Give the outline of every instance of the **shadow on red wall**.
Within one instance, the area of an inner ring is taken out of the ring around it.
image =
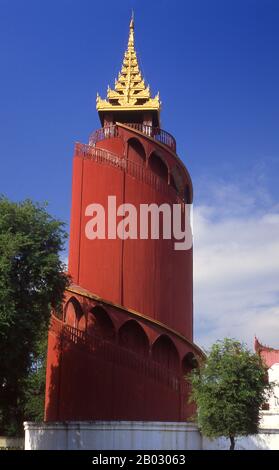
[[[177,352],[167,337],[161,336],[159,341],[155,342],[150,357],[148,337],[136,321],[128,320],[119,330],[117,335],[109,318],[101,311],[101,307],[94,307],[88,317],[88,333],[65,323],[53,317],[49,334],[46,400],[45,417],[46,421],[80,420],[115,420],[184,421],[194,413],[194,406],[188,404],[189,386],[179,369]]]

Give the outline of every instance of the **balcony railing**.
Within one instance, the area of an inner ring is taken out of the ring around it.
[[[173,136],[167,132],[158,127],[154,127],[147,125],[139,123],[127,123],[126,125],[148,136],[169,147],[175,152],[176,152],[176,142]]]
[[[141,355],[131,350],[124,347],[113,341],[106,340],[93,334],[87,334],[87,333],[69,325],[64,324],[62,328],[64,338],[80,347],[85,349],[96,357],[103,361],[114,362],[124,367],[127,367],[137,371],[139,373],[164,383],[174,390],[178,391],[180,386],[182,377],[145,355]],[[182,380],[184,387],[185,390],[184,380]],[[186,389],[188,389],[187,384],[186,385]]]
[[[99,337],[93,334],[89,334],[76,328],[66,324],[53,315],[51,316],[51,331],[55,333],[61,342],[61,348],[64,341],[74,344],[81,350],[83,350],[88,354],[92,355],[92,359],[97,361],[105,367],[107,363],[111,362],[134,371],[138,376],[142,375],[147,377],[155,382],[160,383],[177,393],[179,393],[181,398],[181,408],[182,416],[188,417],[193,415],[195,408],[194,404],[189,404],[187,398],[191,392],[190,385],[179,371],[176,372],[157,362],[151,357],[147,355],[141,355],[122,346],[118,342],[113,339],[109,340]]]
[[[163,130],[158,127],[154,127],[139,123],[125,123],[125,125],[140,132],[145,135],[152,138],[161,143],[169,147],[172,151],[176,152],[176,142],[173,136],[167,132]],[[116,125],[112,125],[99,129],[91,134],[89,140],[89,145],[93,146],[98,142],[110,138],[118,137],[119,133],[119,127]]]
[[[126,169],[126,159],[122,158],[115,154],[107,150],[98,147],[94,147],[90,145],[80,143],[76,143],[75,148],[75,154],[86,159],[90,159],[95,161],[101,164],[105,164],[122,169]]]
[[[119,136],[118,129],[119,129],[117,125],[110,125],[112,126],[107,126],[99,129],[95,131],[90,135],[89,140],[89,145],[95,146],[94,145],[98,142],[107,139],[117,137]]]
[[[174,188],[161,178],[153,173],[150,169],[145,166],[128,159],[121,158],[117,155],[104,149],[90,145],[80,143],[76,143],[75,150],[75,154],[83,158],[93,160],[100,164],[105,164],[117,168],[135,178],[151,186],[161,193],[169,194],[171,193],[176,199],[178,203],[183,202],[176,192]]]

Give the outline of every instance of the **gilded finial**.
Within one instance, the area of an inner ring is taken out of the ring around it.
[[[134,13],[132,9],[132,14],[129,27],[129,36],[128,45],[128,49],[129,51],[129,47],[133,49],[134,49]]]
[[[130,29],[134,29],[134,11],[132,8],[132,13],[130,23]]]
[[[158,96],[151,98],[149,86],[146,86],[139,66],[134,43],[134,10],[132,12],[129,28],[129,32],[128,45],[124,55],[121,71],[115,81],[114,89],[107,88],[107,100],[103,100],[99,97],[97,101],[97,110],[102,111],[115,110],[119,107],[131,110],[141,109],[160,110],[160,102]]]

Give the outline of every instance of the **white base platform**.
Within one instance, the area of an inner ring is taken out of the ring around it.
[[[229,442],[225,437],[211,441],[201,436],[195,424],[191,423],[171,422],[99,421],[82,422],[24,423],[25,435],[25,450],[32,450],[180,450],[184,451],[191,450],[229,450]],[[272,411],[263,411],[262,416],[260,433],[258,435],[236,438],[236,449],[243,450],[279,450],[279,413]]]
[[[262,417],[261,419],[259,433],[256,435],[243,436],[236,439],[236,444],[235,446],[236,450],[279,450],[279,414],[278,409],[273,409],[261,412]],[[211,441],[203,437],[202,442],[202,446],[203,450],[225,450],[229,449],[230,444],[228,439],[221,438]]]
[[[24,422],[25,436],[25,450],[196,450],[201,449],[202,443],[201,436],[196,426],[191,423],[164,422],[106,421],[86,422],[68,422],[38,423]]]
[[[279,450],[279,434],[278,430],[261,430],[259,434],[255,435],[251,435],[237,438],[235,445],[235,450]],[[206,438],[202,438],[202,450],[229,450],[230,444],[229,439],[221,438],[216,439],[211,441]]]

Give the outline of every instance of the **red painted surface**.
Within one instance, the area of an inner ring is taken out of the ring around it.
[[[89,218],[84,216],[86,207],[93,202],[102,204],[107,209],[107,195],[115,195],[117,199],[117,206],[123,203],[130,203],[139,208],[141,203],[172,204],[177,203],[177,194],[166,182],[166,192],[160,192],[154,186],[116,168],[90,160],[75,157],[73,183],[72,226],[70,245],[69,268],[75,283],[107,299],[138,311],[170,326],[192,340],[192,251],[174,251],[174,240],[94,240],[88,240],[85,234],[85,226]],[[122,148],[129,147],[128,154],[129,160],[139,165],[142,158],[126,143],[132,138],[140,142],[146,150],[147,156],[155,152],[165,158],[170,168],[176,164],[176,160],[171,153],[154,142],[146,144],[146,139],[139,136],[132,130],[128,131],[124,129],[122,137],[110,139],[98,142],[98,146],[117,154],[121,158],[125,158],[126,154],[116,153]],[[187,177],[181,164],[181,177],[187,185]],[[152,171],[146,167],[147,173]],[[144,171],[146,164],[143,160]]]
[[[63,319],[52,318],[49,335],[45,417],[47,421],[58,420],[153,420],[174,421],[185,420],[194,410],[187,402],[189,390],[183,377],[193,366],[202,353],[193,343],[192,251],[174,251],[174,240],[119,240],[89,240],[85,234],[85,226],[90,217],[85,217],[85,209],[89,204],[100,203],[107,209],[107,199],[109,195],[116,196],[118,205],[129,202],[139,208],[140,204],[184,203],[184,193],[192,200],[192,185],[188,172],[175,154],[168,147],[134,129],[119,125],[115,130],[115,135],[98,140],[94,147],[77,145],[73,165],[72,201],[69,264],[69,271],[73,280],[73,287],[66,292]]]
[[[255,338],[254,347],[256,352],[260,355],[263,360],[264,364],[269,368],[274,364],[279,362],[279,349],[276,349],[263,345],[259,342],[257,338]]]

